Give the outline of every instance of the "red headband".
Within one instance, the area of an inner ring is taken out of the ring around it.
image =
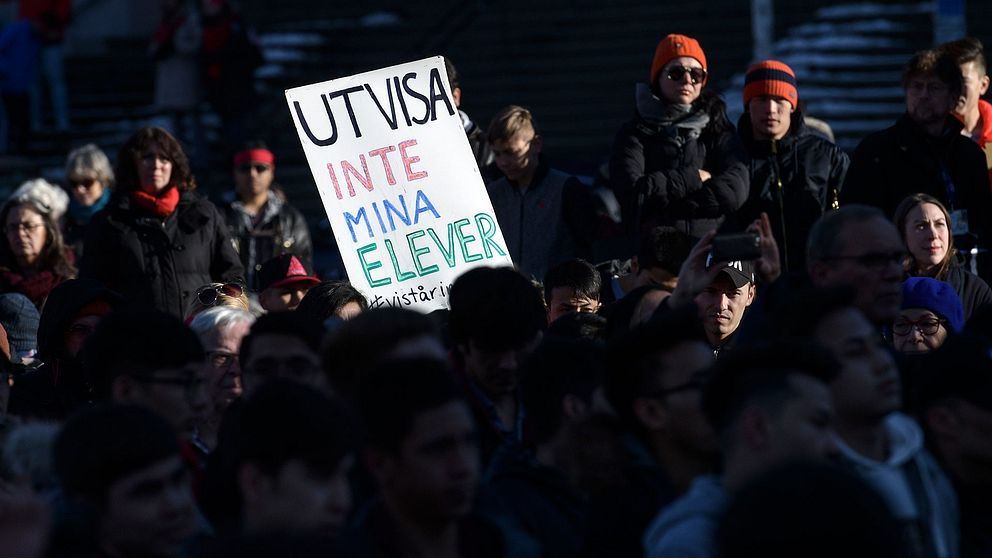
[[[247,163],[256,162],[264,163],[269,165],[274,166],[274,154],[270,151],[266,149],[249,149],[237,153],[234,157],[234,165],[239,165]]]

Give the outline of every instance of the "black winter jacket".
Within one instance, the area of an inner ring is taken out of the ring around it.
[[[949,210],[966,208],[971,232],[987,245],[990,219],[992,215],[992,196],[984,154],[975,142],[960,134],[962,123],[948,116],[944,134],[938,138],[931,137],[905,113],[893,126],[865,137],[854,152],[841,197],[841,204],[860,203],[878,207],[891,218],[897,206],[906,196],[920,192],[932,195],[946,205]],[[948,192],[950,183],[954,188],[955,203],[950,203]]]
[[[123,295],[130,307],[153,307],[181,318],[192,294],[200,287],[212,282],[244,282],[243,268],[229,238],[224,218],[212,203],[194,192],[182,192],[177,209],[163,220],[144,213],[132,206],[131,199],[124,193],[118,193],[106,208],[95,215],[88,228],[79,276],[99,280],[109,288]]]
[[[965,321],[969,320],[976,310],[985,305],[992,304],[992,290],[983,279],[967,270],[959,264],[952,266],[949,270],[945,281],[951,285],[962,302]]]
[[[313,249],[308,225],[303,215],[283,198],[281,193],[271,192],[258,223],[253,225],[252,220],[239,201],[231,200],[225,207],[225,215],[230,235],[238,252],[246,275],[248,287],[258,290],[255,277],[262,264],[272,258],[285,253],[292,253],[305,262],[308,268],[312,265],[312,257]]]
[[[638,106],[633,120],[623,125],[616,137],[610,161],[610,181],[621,207],[625,227],[632,233],[658,225],[672,225],[696,238],[720,225],[726,216],[738,210],[748,197],[748,173],[743,161],[743,150],[732,125],[727,119],[724,102],[717,95],[705,91],[693,105],[693,111],[703,111],[711,118],[697,139],[689,139],[687,130],[681,129],[673,136],[669,128],[644,115],[665,110],[662,101],[645,93],[646,85],[640,84],[638,98]],[[700,168],[708,171],[713,177],[704,183],[699,175]]]
[[[735,217],[735,228],[744,229],[764,211],[769,216],[774,237],[778,243],[784,271],[804,269],[806,241],[813,223],[831,206],[841,190],[850,162],[848,156],[833,144],[811,133],[804,123],[801,111],[792,113],[792,124],[787,135],[779,141],[754,140],[749,114],[742,114],[738,124],[738,130],[747,154],[750,179],[750,193],[747,201]]]

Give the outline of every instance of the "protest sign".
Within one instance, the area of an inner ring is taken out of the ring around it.
[[[436,57],[287,90],[287,102],[351,283],[366,295],[372,307],[397,306],[426,311],[447,307],[448,290],[455,277],[476,266],[512,265],[504,241],[448,85],[443,58]]]

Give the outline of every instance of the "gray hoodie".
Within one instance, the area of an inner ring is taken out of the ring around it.
[[[715,534],[720,520],[729,502],[729,498],[722,484],[721,477],[714,475],[705,475],[696,478],[692,483],[688,492],[659,513],[644,533],[645,558],[710,558],[715,556]]]
[[[836,441],[845,462],[869,484],[876,488],[889,505],[895,517],[906,526],[908,543],[915,547],[913,556],[935,556],[939,558],[956,558],[959,554],[959,523],[956,495],[951,484],[933,458],[923,447],[923,433],[915,421],[906,415],[894,412],[884,420],[890,444],[887,461],[879,462],[857,453],[841,440]]]

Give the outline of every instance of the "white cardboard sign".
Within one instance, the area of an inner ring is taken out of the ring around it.
[[[446,307],[450,285],[456,277],[475,266],[513,265],[450,91],[442,57],[431,58],[287,90],[286,99],[351,283],[366,295],[372,307],[395,306],[427,311]]]

